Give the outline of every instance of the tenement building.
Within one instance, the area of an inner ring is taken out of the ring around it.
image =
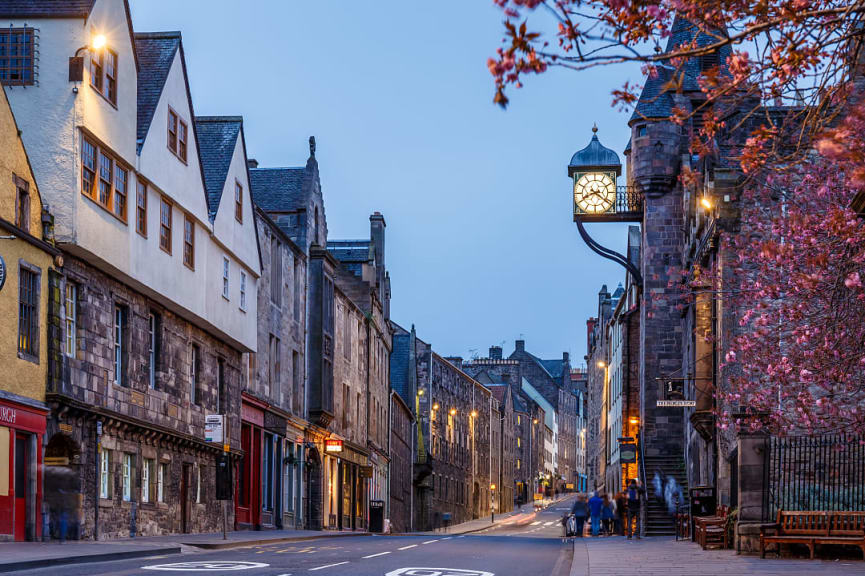
[[[0,393],[0,534],[0,541],[40,540],[44,536],[41,513],[44,501],[54,506],[60,494],[53,483],[58,479],[53,473],[46,479],[46,466],[62,465],[69,462],[50,459],[50,452],[45,456],[44,445],[48,409],[45,403],[45,389],[52,349],[62,343],[50,341],[59,336],[56,326],[50,324],[49,310],[57,305],[48,298],[61,296],[50,289],[57,284],[58,269],[63,265],[62,257],[53,242],[51,217],[43,203],[16,123],[4,93],[0,90],[0,237],[0,315],[4,328],[0,333],[0,365],[3,371]],[[51,489],[52,499],[45,499],[46,480]]]
[[[180,33],[134,34],[125,0],[97,0],[71,3],[38,2],[2,4],[0,26],[32,33],[37,26],[44,41],[25,63],[29,71],[20,84],[5,86],[43,196],[54,214],[56,241],[65,253],[62,274],[47,288],[58,331],[51,339],[62,343],[51,360],[46,399],[52,409],[46,451],[57,465],[46,469],[45,486],[58,489],[58,497],[46,493],[52,525],[66,527],[66,537],[90,538],[217,530],[223,525],[223,507],[214,504],[217,456],[227,449],[236,459],[240,454],[240,391],[244,371],[243,354],[256,350],[257,286],[260,268],[251,198],[246,187],[237,195],[233,177],[215,197],[208,194],[189,87]],[[205,440],[205,416],[223,416],[224,438],[212,443]],[[228,525],[234,523],[234,511],[227,509]]]

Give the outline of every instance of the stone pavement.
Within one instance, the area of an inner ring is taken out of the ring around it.
[[[159,556],[178,553],[186,549],[217,549],[234,548],[268,543],[295,542],[323,538],[335,538],[370,535],[365,532],[349,532],[290,530],[272,530],[268,531],[233,531],[228,533],[225,541],[221,533],[191,534],[179,534],[163,536],[131,538],[101,541],[68,541],[62,544],[56,542],[14,542],[0,543],[0,572],[58,565],[118,560],[131,558]]]
[[[824,559],[768,558],[762,559],[758,556],[737,555],[734,550],[702,550],[696,543],[658,537],[630,541],[620,537],[577,539],[574,545],[574,556],[570,576],[736,576],[740,575],[775,576],[787,576],[821,574],[836,576],[865,574],[865,561],[850,559],[837,560]],[[852,557],[859,558],[853,550]]]

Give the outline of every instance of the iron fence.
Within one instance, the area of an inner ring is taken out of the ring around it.
[[[643,204],[643,195],[636,187],[630,186],[617,186],[615,213],[632,212],[641,212]]]
[[[776,516],[778,510],[790,510],[813,511],[818,510],[841,511],[865,511],[865,437],[841,434],[794,437],[770,437],[767,444],[765,474],[766,489],[764,493],[763,514],[764,521],[772,521]]]

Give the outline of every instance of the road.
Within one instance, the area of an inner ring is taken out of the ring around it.
[[[279,543],[216,551],[199,551],[153,558],[65,566],[18,572],[28,576],[54,576],[61,571],[63,576],[132,575],[154,576],[189,573],[203,575],[236,574],[240,576],[554,576],[568,576],[574,548],[562,544],[560,519],[569,502],[565,501],[537,513],[526,513],[514,516],[493,528],[466,535],[441,534],[418,536],[373,536],[335,540],[327,538],[297,543]]]

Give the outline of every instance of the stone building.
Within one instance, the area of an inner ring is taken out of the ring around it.
[[[389,439],[388,443],[390,463],[388,516],[393,532],[408,532],[412,530],[412,501],[413,495],[412,472],[412,465],[414,458],[414,419],[413,412],[400,394],[393,389],[390,393],[389,424]]]
[[[4,87],[31,153],[31,165],[55,216],[56,240],[65,253],[63,275],[52,288],[62,348],[50,365],[47,400],[52,409],[46,452],[64,463],[51,469],[66,494],[79,494],[72,509],[54,509],[51,521],[67,525],[67,537],[92,538],[219,530],[224,520],[222,507],[205,504],[214,499],[216,459],[226,446],[235,459],[240,456],[240,393],[244,353],[255,350],[259,259],[248,186],[237,192],[231,182],[229,201],[208,193],[204,177],[205,159],[199,147],[180,33],[134,34],[125,0],[96,0],[92,2],[5,4],[0,9],[1,27],[33,32],[35,25],[48,41],[24,63],[31,70],[22,85]],[[204,441],[205,415],[224,415],[227,438],[219,444]],[[234,521],[233,509],[226,511],[229,523]]]
[[[43,203],[15,120],[4,92],[0,90],[0,237],[0,321],[5,328],[0,333],[0,364],[4,373],[0,383],[0,517],[0,541],[40,540],[43,536],[41,515],[45,482],[52,488],[52,497],[44,501],[57,508],[53,484],[57,476],[44,473],[63,461],[44,459],[44,442],[48,409],[45,398],[50,363],[56,347],[62,343],[53,340],[59,336],[48,312],[57,306],[51,299],[61,297],[54,288],[64,260],[53,243],[51,217]]]
[[[303,492],[304,436],[307,428],[305,387],[306,339],[306,254],[259,207],[255,212],[262,263],[262,273],[258,291],[258,351],[247,356],[247,374],[242,395],[242,441],[244,448],[238,499],[238,526],[254,528],[300,528],[304,526]]]
[[[493,393],[495,409],[491,420],[492,426],[493,448],[491,452],[491,457],[493,461],[492,472],[492,482],[496,487],[494,496],[496,501],[495,512],[504,513],[511,511],[514,506],[515,483],[514,479],[516,451],[522,448],[523,439],[515,434],[516,418],[514,407],[513,395],[509,384],[484,384]]]
[[[597,316],[587,321],[588,340],[587,363],[587,438],[587,464],[588,490],[593,491],[602,489],[605,483],[609,449],[608,426],[608,406],[607,402],[609,355],[609,333],[606,328],[612,313],[615,301],[604,284],[598,294],[598,311]]]
[[[576,449],[575,469],[576,475],[574,490],[578,492],[586,492],[588,485],[588,480],[586,463],[587,457],[587,408],[586,404],[587,390],[587,371],[585,367],[571,368],[571,389],[575,397],[576,407],[576,433],[575,437]]]

